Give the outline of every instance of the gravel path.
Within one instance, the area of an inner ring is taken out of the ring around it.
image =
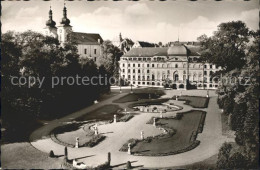
[[[131,138],[140,138],[140,131],[143,130],[145,136],[150,136],[162,133],[162,131],[146,123],[151,117],[160,115],[158,114],[144,113],[137,115],[129,121],[103,125],[99,126],[99,132],[107,136],[107,138],[95,147],[91,148],[68,148],[69,159],[76,158],[90,166],[96,166],[103,163],[107,160],[107,153],[111,151],[111,165],[117,168],[128,161],[132,161],[132,166],[143,167],[161,167],[180,166],[202,161],[216,154],[222,144],[226,141],[233,140],[222,136],[220,111],[217,104],[217,98],[214,91],[210,91],[209,107],[205,109],[199,109],[207,112],[204,128],[202,133],[198,135],[197,139],[201,141],[200,145],[194,149],[190,151],[176,155],[159,157],[139,156],[128,155],[127,153],[118,151],[126,141]],[[49,132],[61,122],[68,121],[97,108],[105,104],[110,104],[114,100],[127,94],[123,93],[106,100],[63,118],[55,121],[33,132],[31,136],[31,144],[37,149],[47,153],[51,150],[53,150],[55,154],[59,155],[64,154],[64,147],[52,141],[48,136]],[[200,96],[205,96],[207,91],[199,90],[190,90],[181,92],[183,95]],[[183,107],[182,113],[183,112],[193,109],[189,106],[183,104],[183,101],[174,101],[175,104]],[[179,95],[181,91],[173,90],[166,90],[166,95],[162,97],[171,97],[174,95]],[[168,112],[165,116],[171,116]]]

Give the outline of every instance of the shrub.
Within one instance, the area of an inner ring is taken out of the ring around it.
[[[132,168],[131,163],[130,161],[127,161],[126,165],[126,169],[131,169]]]
[[[179,120],[183,117],[183,113],[176,113],[176,119]]]
[[[53,151],[52,149],[49,153],[49,157],[54,158],[55,156]]]
[[[226,169],[228,166],[228,161],[231,149],[232,149],[232,145],[229,143],[224,143],[220,149],[218,155],[217,168],[222,169]]]
[[[94,136],[93,138],[84,144],[82,145],[88,147],[93,147],[102,141],[107,137],[102,135],[99,134],[99,135]]]
[[[130,120],[130,119],[134,117],[132,114],[127,114],[125,115],[118,120],[121,122],[126,122]]]

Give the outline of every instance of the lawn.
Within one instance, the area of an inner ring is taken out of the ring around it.
[[[209,98],[205,97],[195,96],[178,96],[178,99],[181,101],[186,101],[185,104],[189,105],[195,108],[207,108],[208,106]],[[173,98],[175,101],[176,97],[176,96],[174,96]]]
[[[101,107],[97,108],[97,109],[83,115],[76,119],[78,121],[84,121],[91,120],[102,121],[113,120],[115,113],[117,116],[117,118],[120,118],[125,115],[121,113],[119,113],[117,112],[122,110],[118,105],[110,104],[109,105],[105,105]]]
[[[128,94],[112,102],[117,103],[122,103],[131,102],[138,101],[144,99],[156,99],[160,97],[160,95],[159,94],[151,93],[131,93],[133,94]]]
[[[205,122],[201,122],[203,111],[196,110],[192,110],[183,114],[183,116],[180,120],[165,118],[159,119],[157,120],[157,124],[161,124],[165,127],[176,130],[176,134],[170,137],[164,138],[154,138],[149,142],[145,141],[141,141],[136,144],[132,149],[132,152],[137,155],[157,156],[162,155],[170,155],[188,151],[192,149],[198,145],[194,145],[195,143],[198,144],[198,140],[196,143],[196,135],[194,139],[194,135],[198,131],[200,123],[204,123]],[[193,140],[190,139],[193,138]]]
[[[45,169],[59,169],[61,166],[61,161],[57,158],[50,158],[47,153],[44,153],[34,148],[31,144],[26,142],[24,142],[20,143],[6,144],[1,146],[1,160],[2,168],[5,169],[29,169],[27,168],[34,169],[40,169],[38,168]]]

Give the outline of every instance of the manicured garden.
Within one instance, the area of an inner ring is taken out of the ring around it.
[[[203,125],[205,120],[206,113],[202,111],[196,110],[185,112],[181,118],[157,118],[156,123],[157,127],[161,127],[167,130],[167,134],[153,137],[149,137],[143,140],[138,140],[132,139],[128,142],[132,143],[132,152],[134,155],[153,156],[158,156],[171,155],[180,153],[188,151],[194,148],[199,145],[199,141],[196,140],[197,134],[202,132]],[[121,151],[125,151],[126,145],[121,148]]]
[[[182,95],[184,96],[178,96],[178,100],[181,101],[186,101],[185,104],[189,105],[195,108],[207,108],[208,106],[209,98],[205,97],[197,96],[186,96]],[[176,100],[176,96],[173,96],[173,99]]]

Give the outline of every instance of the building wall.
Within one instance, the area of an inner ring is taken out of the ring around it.
[[[91,58],[95,61],[97,60],[97,57],[101,56],[101,46],[99,45],[89,45],[79,44],[78,47],[78,52],[80,56],[86,58],[86,57]]]
[[[121,57],[120,62],[119,60],[120,66],[120,77],[128,81],[133,85],[144,86],[162,86],[166,79],[170,80],[174,84],[176,85],[177,89],[186,88],[186,80],[188,80],[199,88],[203,88],[213,89],[217,88],[218,84],[214,82],[210,79],[210,75],[221,69],[216,67],[216,66],[212,64],[195,63],[191,62],[189,64],[186,58],[182,57],[175,56],[176,60],[174,61],[166,61],[168,60],[160,61],[156,61],[153,59],[156,57]],[[135,58],[138,60],[133,60]]]

